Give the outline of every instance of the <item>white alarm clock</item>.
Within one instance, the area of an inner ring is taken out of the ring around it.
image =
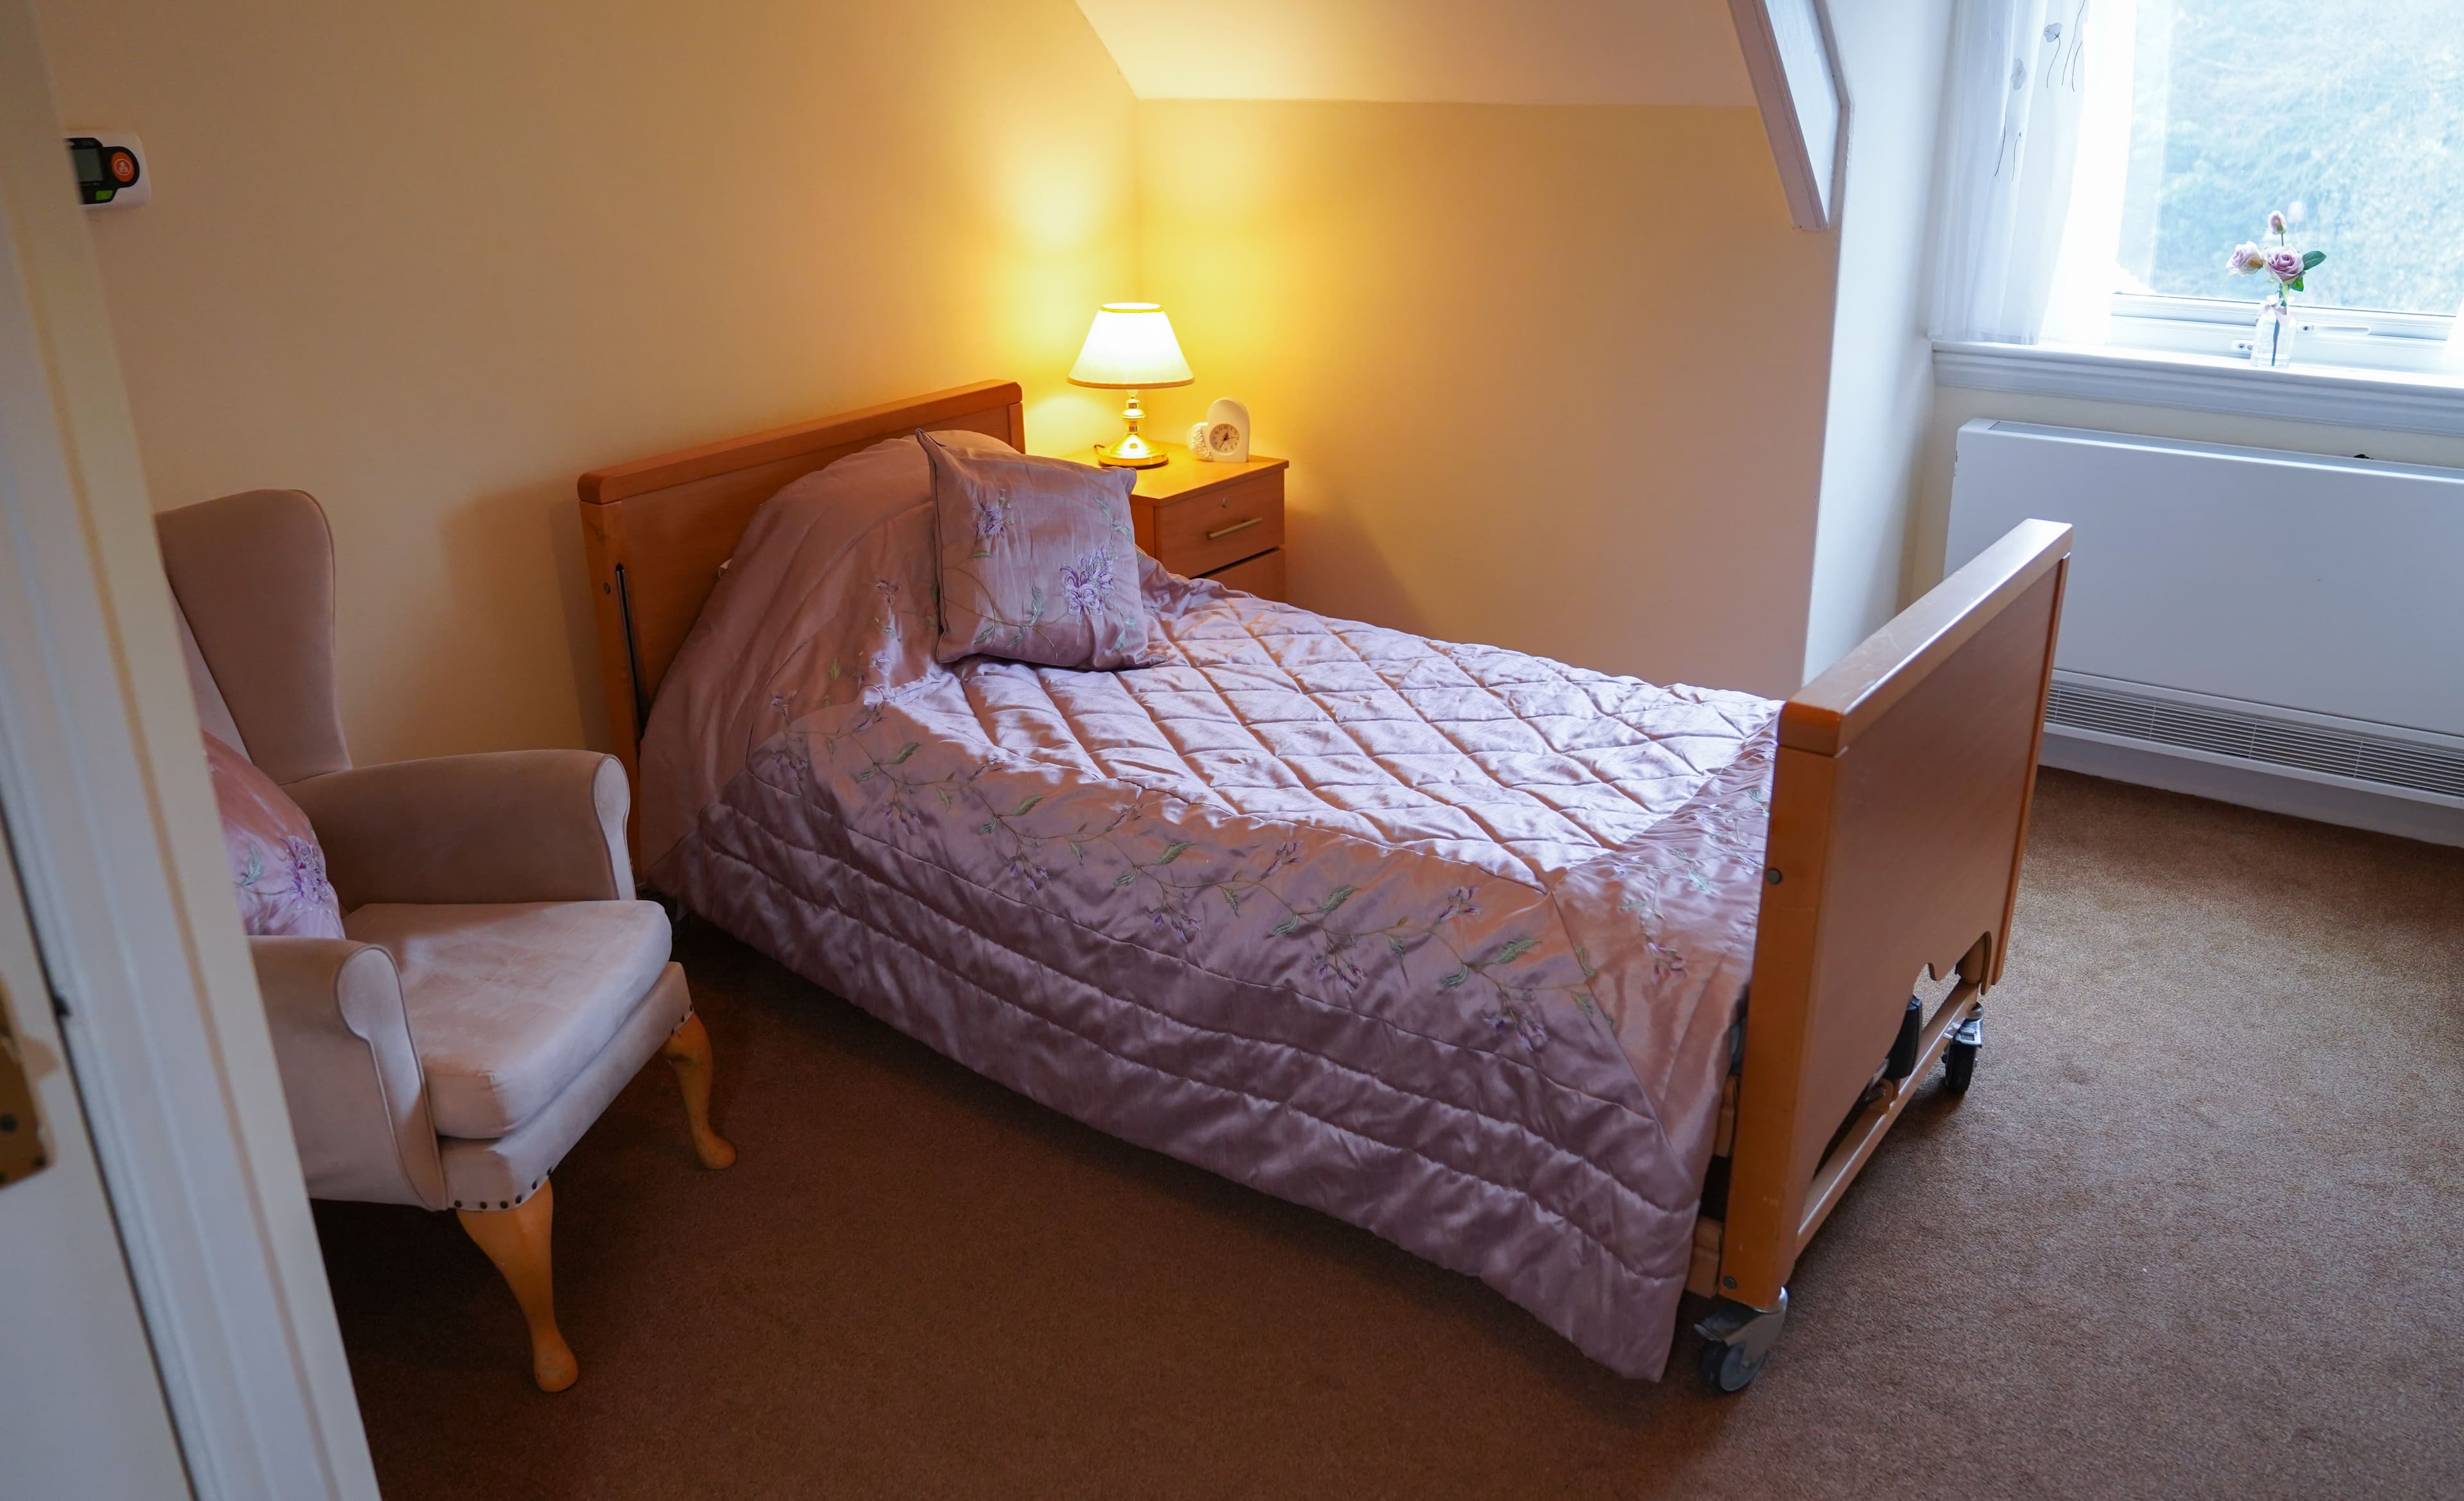
[[[1240,402],[1225,397],[1211,404],[1206,419],[1190,430],[1188,447],[1194,459],[1209,462],[1246,462],[1249,452],[1250,420],[1246,408]]]

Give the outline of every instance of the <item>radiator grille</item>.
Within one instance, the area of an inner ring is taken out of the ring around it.
[[[2049,724],[2108,734],[2158,744],[2182,747],[2254,762],[2329,774],[2388,787],[2464,800],[2464,752],[2409,740],[2277,718],[2260,714],[2182,703],[2057,679],[2052,686],[2047,715]]]

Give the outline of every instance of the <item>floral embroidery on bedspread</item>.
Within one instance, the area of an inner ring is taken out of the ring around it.
[[[1686,798],[1630,842],[1535,879],[1396,849],[1300,821],[1265,820],[1128,780],[1093,779],[951,729],[949,705],[932,691],[797,718],[778,704],[778,732],[752,760],[752,775],[778,790],[833,807],[853,828],[1012,898],[1239,980],[1278,985],[1463,1046],[1512,1052],[1536,1063],[1573,1026],[1602,1040],[1549,1066],[1551,1075],[1610,1097],[1632,1094],[1638,1077],[1650,1103],[1717,1092],[1717,1078],[1674,1080],[1668,1071],[1718,1053],[1696,1033],[1727,1028],[1744,984],[1771,770],[1768,717]],[[1708,1140],[1685,1125],[1675,1152],[1697,1174]],[[1601,1060],[1620,1058],[1633,1072],[1618,1080]]]
[[[781,723],[838,705],[881,697],[921,675],[923,671],[900,660],[907,647],[908,621],[922,629],[921,651],[929,655],[938,620],[931,608],[903,604],[901,584],[884,577],[872,584],[878,610],[844,638],[826,643],[832,648],[816,674],[812,661],[822,658],[823,637],[807,638],[772,672],[768,709],[773,721]],[[759,720],[747,730],[746,762],[753,761],[766,728]]]
[[[1454,1045],[1511,1055],[1605,1099],[1640,1095],[1690,1115],[1719,1080],[1699,1077],[1742,997],[1751,940],[1777,704],[1749,695],[1639,683],[1492,648],[1443,643],[1296,610],[1163,573],[1141,560],[1164,660],[1131,672],[1073,673],[981,658],[913,673],[931,615],[884,565],[869,581],[872,611],[845,610],[766,671],[760,711],[740,720],[745,772],[870,839],[1025,906],[1232,981],[1279,988]],[[976,518],[978,533],[1005,528],[996,513]]]
[[[1420,866],[1353,838],[1225,815],[1152,787],[1055,779],[1052,768],[1017,761],[992,746],[965,749],[924,734],[892,705],[870,704],[840,725],[825,717],[788,728],[754,760],[758,779],[803,799],[821,792],[859,829],[942,863],[1015,898],[1079,917],[1099,916],[1111,936],[1171,951],[1238,978],[1284,983],[1344,1005],[1383,987],[1394,997],[1460,997],[1491,1042],[1535,1051],[1574,1016],[1600,1025],[1587,968],[1543,893],[1481,870],[1454,870],[1451,885],[1430,891]]]

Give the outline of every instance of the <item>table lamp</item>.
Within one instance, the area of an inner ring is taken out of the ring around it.
[[[1088,387],[1126,390],[1128,394],[1122,415],[1128,430],[1124,438],[1108,449],[1097,445],[1098,461],[1109,466],[1141,469],[1165,465],[1168,456],[1146,441],[1137,430],[1144,416],[1138,398],[1139,389],[1190,385],[1195,378],[1181,352],[1169,320],[1158,303],[1118,302],[1100,306],[1067,381]]]

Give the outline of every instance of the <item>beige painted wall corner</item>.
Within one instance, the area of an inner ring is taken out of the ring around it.
[[[1199,383],[1151,404],[1167,434],[1225,393],[1249,403],[1259,450],[1291,458],[1291,588],[1300,605],[1445,638],[1492,642],[1605,671],[1784,695],[1801,680],[1831,310],[1831,239],[1791,227],[1758,117],[1748,108],[1150,100],[1137,105],[1143,255],[1149,290],[1171,309]]]

